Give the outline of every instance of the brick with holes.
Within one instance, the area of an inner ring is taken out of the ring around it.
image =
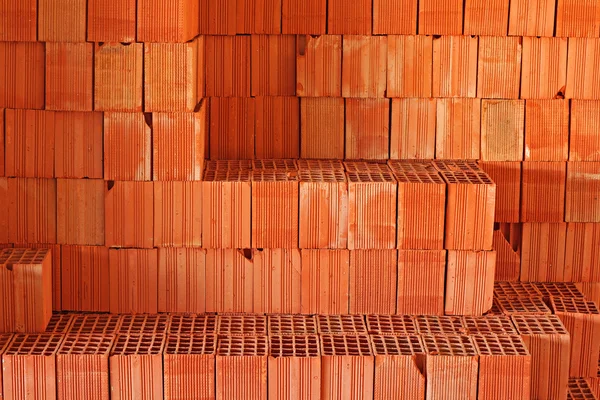
[[[388,336],[397,336],[418,335],[417,327],[413,316],[405,315],[379,315],[376,314],[372,315],[366,315],[366,321],[369,335]]]
[[[120,335],[165,335],[169,329],[170,325],[170,317],[165,314],[129,314],[121,316],[121,321],[116,333]]]
[[[8,346],[12,340],[13,336],[12,334],[0,334],[0,361],[2,357],[2,356],[8,347]],[[0,385],[0,399],[4,399],[2,385]],[[0,383],[2,382],[3,378],[2,373],[2,369],[0,369]]]
[[[170,317],[170,323],[168,331],[168,335],[189,335],[193,334],[204,335],[210,335],[216,333],[216,315],[206,314],[172,314]]]
[[[121,316],[113,314],[75,314],[73,317],[68,330],[69,335],[112,335],[116,334],[121,324]]]
[[[596,394],[592,386],[589,382],[589,379],[598,379],[596,378],[590,378],[586,379],[582,378],[573,378],[569,379],[567,400],[596,400],[597,398]]]
[[[538,289],[537,284],[528,282],[497,281],[494,284],[494,297],[499,298],[508,298],[531,297],[542,297],[542,292]]]
[[[252,314],[225,314],[217,316],[216,332],[220,337],[239,336],[267,336],[268,334],[267,327],[268,323],[266,315]]]
[[[317,320],[319,332],[320,335],[366,335],[368,332],[363,315],[317,315]]]
[[[568,298],[583,299],[586,297],[580,290],[575,283],[567,282],[535,282],[531,284],[540,292],[540,293],[546,303],[550,303],[551,298]]]
[[[551,314],[551,310],[546,305],[542,299],[542,297],[514,297],[512,298],[497,298],[495,300],[503,314],[510,315],[522,314],[533,315],[538,315]]]
[[[282,336],[305,335],[315,335],[318,333],[316,317],[311,315],[307,315],[295,314],[291,315],[287,314],[274,314],[268,316],[268,322],[269,336]]]
[[[74,319],[76,315],[69,313],[56,313],[58,314],[53,314],[46,328],[45,333],[57,334],[61,334],[63,335],[69,333]]]
[[[463,322],[467,335],[519,335],[509,316],[501,315],[487,315],[479,317],[467,316],[463,317]]]
[[[420,315],[414,317],[417,328],[419,334],[424,335],[462,335],[466,334],[466,327],[461,317],[455,316],[434,316]]]

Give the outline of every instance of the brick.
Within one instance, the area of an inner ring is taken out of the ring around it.
[[[208,64],[205,71],[205,44],[204,37],[200,36],[192,41],[184,43],[145,43],[144,48],[144,110],[154,112],[194,112],[204,94],[205,76],[208,82],[212,77],[209,73]],[[210,54],[207,49],[206,58]],[[209,95],[207,86],[207,95]]]
[[[333,335],[337,336],[340,335],[363,336],[368,333],[367,325],[365,323],[364,316],[360,315],[316,315],[320,335]]]
[[[86,42],[86,8],[87,4],[86,0],[42,0],[37,3],[38,25],[38,29],[37,40],[44,42]]]
[[[432,97],[476,97],[477,81],[478,38],[470,36],[437,36],[433,38],[433,62],[432,85]]]
[[[386,347],[390,342],[384,338],[388,336],[418,336],[418,331],[413,316],[407,315],[367,315],[366,320],[369,334],[372,335],[382,336]],[[372,340],[371,344],[372,344],[374,351],[381,351],[381,346],[375,347],[377,341]]]
[[[575,299],[584,299],[585,297],[583,293],[577,288],[576,284],[567,282],[534,282],[533,284],[538,291],[542,294],[543,298],[546,303],[550,303],[552,298],[562,298],[566,300]]]
[[[0,25],[4,27],[0,33],[0,41],[26,41],[35,42],[37,39],[37,12],[37,0],[16,1],[10,0],[3,0],[0,4]]]
[[[596,282],[600,281],[600,242],[600,224],[590,223],[569,223],[567,226],[566,240],[565,263],[566,280],[574,282]],[[588,296],[590,299],[596,301],[593,296]]]
[[[255,147],[256,111],[257,99],[253,98],[222,98],[214,97],[210,99],[210,159],[254,159]]]
[[[301,103],[301,158],[316,158],[343,159],[344,155],[344,132],[345,114],[344,99],[340,98],[302,98]]]
[[[471,35],[505,36],[507,32],[509,12],[509,0],[496,0],[492,1],[480,0],[466,0],[464,10],[464,35]]]
[[[422,36],[390,35],[387,40],[387,87],[386,96],[393,97],[431,97],[432,89],[433,57],[433,42],[431,36]]]
[[[109,182],[105,200],[105,244],[109,247],[131,247],[152,248],[154,239],[153,235],[154,227],[154,195],[152,182],[124,182],[116,181],[113,185]]]
[[[102,162],[103,158],[103,114],[98,112],[54,112],[55,153],[55,164],[54,169],[56,178],[72,178],[103,179],[103,174]]]
[[[375,0],[373,3],[373,34],[413,35],[417,33],[417,1],[413,0]]]
[[[600,161],[600,139],[596,133],[596,127],[600,122],[600,101],[572,100],[571,105],[569,161]]]
[[[487,100],[483,99],[481,107],[481,159],[485,161],[522,161],[524,156],[525,101],[521,100]]]
[[[5,121],[5,110],[0,108],[0,176],[5,176]]]
[[[110,284],[110,313],[158,313],[158,258],[156,249],[109,249]]]
[[[197,335],[208,336],[214,334],[216,331],[217,316],[209,314],[175,314],[170,316],[171,321],[170,322],[168,333],[175,336]]]
[[[306,250],[301,250],[302,264],[301,293],[301,313],[335,314],[347,314],[349,301],[349,254],[349,250]]]
[[[390,99],[346,99],[346,122],[345,127],[346,137],[345,156],[349,159],[389,159],[389,133]]]
[[[553,0],[541,0],[536,2],[532,2],[528,0],[513,0],[510,5],[509,18],[508,35],[513,36],[535,36],[552,37],[554,32],[554,26],[556,2]]]
[[[593,380],[597,381],[598,377],[583,379],[585,378],[570,378],[569,380],[568,399],[592,399],[596,398],[596,393],[594,385],[589,380]]]
[[[296,50],[296,95],[300,97],[341,97],[342,73],[342,36],[338,35],[324,35],[318,36],[300,35],[297,37]]]
[[[317,322],[315,316],[305,315],[287,315],[277,314],[268,316],[269,334],[270,337],[277,336],[281,337],[286,336],[297,336],[302,340],[297,343],[303,343],[303,337],[310,335],[314,335],[318,334]],[[278,352],[278,354],[289,354],[282,348],[278,346],[284,344],[277,339],[270,344],[274,345],[271,350],[274,352]]]
[[[568,222],[600,222],[600,181],[598,178],[600,174],[600,162],[568,162],[567,167],[566,192],[566,201],[565,220]]]
[[[600,99],[600,77],[598,69],[593,66],[597,64],[600,54],[600,38],[570,38],[568,43],[567,66],[567,81],[566,85],[565,98],[570,99],[584,99],[595,100]]]
[[[494,221],[508,223],[518,223],[520,219],[520,203],[521,181],[521,162],[484,162],[480,164],[482,169],[487,173],[496,185],[496,205]]]
[[[550,309],[546,305],[541,297],[515,297],[511,298],[497,298],[494,300],[504,315],[519,315],[523,314],[530,315],[548,315],[552,313]]]
[[[388,52],[387,37],[383,36],[344,36],[343,45],[342,82],[342,97],[378,98],[385,97],[386,91],[386,77],[388,65]],[[395,79],[393,73],[388,79]]]
[[[151,126],[146,121],[143,113],[116,113],[106,112],[104,116],[104,179],[109,180],[136,181],[148,181],[152,179],[151,172],[152,151],[151,146]]]
[[[499,336],[508,335],[517,335],[518,333],[510,317],[502,315],[495,316],[491,315],[480,317],[467,316],[463,317],[463,322],[466,327],[466,333],[469,335]]]
[[[201,3],[199,8],[200,12],[199,29],[199,34],[214,35],[235,35],[237,32],[237,18],[238,0],[228,0],[224,1],[216,0],[209,0]]]
[[[547,99],[560,98],[564,97],[567,72],[567,38],[543,38],[525,37],[524,36],[522,46],[523,53],[522,66],[521,99]]]
[[[93,111],[93,85],[94,63],[94,45],[90,43],[46,43],[46,109],[51,110],[80,111]]]
[[[202,182],[154,182],[154,247],[200,247],[202,243]]]
[[[155,335],[157,336],[166,334],[170,328],[170,316],[165,314],[129,314],[121,316],[120,324],[116,332],[119,335],[129,336],[132,335]]]
[[[158,248],[158,312],[194,313],[205,313],[205,305],[206,257],[206,251],[201,249],[183,248]]]
[[[206,80],[206,96],[235,97],[250,97],[251,91],[251,38],[247,36],[206,36],[205,68]]]
[[[259,97],[255,99],[256,112],[255,129],[255,152],[256,158],[262,159],[277,158],[299,158],[300,154],[300,99],[296,97]]]
[[[282,5],[282,0],[237,0],[237,34],[281,34]]]
[[[372,31],[372,3],[368,0],[359,0],[354,3],[353,7],[349,7],[343,0],[330,0],[328,3],[328,20],[327,26],[328,34],[361,35],[369,35]]]
[[[597,304],[599,303],[600,295],[600,283],[592,282],[584,282],[576,284],[581,290],[585,294],[585,298],[591,301],[593,301]]]
[[[569,102],[566,100],[526,100],[525,137],[525,161],[567,161],[568,157],[569,127]]]
[[[219,315],[217,318],[217,325],[216,332],[221,337],[238,337],[240,336],[255,337],[267,336],[268,328],[267,330],[268,320],[266,315],[241,313],[243,314],[229,314]]]
[[[515,99],[519,97],[521,70],[522,44],[522,39],[518,37],[499,37],[486,36],[480,37],[479,44],[478,75],[478,83],[477,96],[488,98],[500,98]]]
[[[463,28],[463,2],[459,0],[424,0],[419,3],[418,18],[419,22],[418,27],[418,35],[458,35],[462,34]]]
[[[434,99],[404,98],[402,99],[392,99],[390,153],[391,159],[433,159],[435,154],[435,148],[437,101]]]
[[[206,289],[205,293],[206,305],[206,312],[233,313],[233,312],[244,313],[250,313],[253,309],[253,290],[252,257],[251,250],[221,249],[208,249],[206,256]]]
[[[13,108],[43,109],[45,104],[45,94],[46,54],[46,48],[44,43],[28,43],[0,42],[0,80],[5,83],[0,91],[0,107]],[[16,3],[10,0],[9,3]],[[35,40],[35,36],[30,40]]]
[[[564,216],[566,173],[566,163],[562,162],[524,162],[523,166],[521,212],[521,222],[560,222],[564,221]]]
[[[565,267],[566,233],[567,225],[563,223],[524,223],[523,228],[521,258],[521,281],[546,282],[556,282],[565,280]]]
[[[84,246],[66,245],[61,247],[61,263],[60,267],[61,275],[61,301],[62,309],[89,312],[109,312],[109,270],[105,267],[109,264],[108,248],[101,246]]]
[[[265,249],[254,251],[253,264],[253,285],[254,291],[253,312],[258,313],[299,314],[301,310],[301,281],[302,271],[300,249]]]
[[[113,42],[130,43],[135,42],[136,38],[136,17],[137,13],[136,6],[136,0],[88,0],[87,23],[87,40],[91,42]]]
[[[105,188],[105,181],[96,179],[57,179],[57,242],[63,244],[90,245],[104,245],[105,231],[105,206],[104,202]]]
[[[446,252],[442,250],[399,250],[398,255],[398,272],[397,305],[396,312],[400,314],[419,315],[444,315],[444,297],[446,262]]]
[[[327,15],[327,0],[314,0],[307,2],[297,2],[293,0],[282,0],[282,13],[281,28],[283,34],[294,34],[321,35],[326,33]]]
[[[6,350],[14,335],[10,334],[0,334],[0,358]],[[3,399],[4,398],[3,391],[0,387],[0,395]],[[2,379],[2,372],[0,372],[0,382]]]
[[[507,281],[496,281],[494,284],[494,297],[499,300],[507,298],[509,299],[513,299],[535,298],[533,297],[541,298],[544,296],[538,288],[537,283],[521,282],[517,281],[513,282]]]
[[[597,1],[583,0],[557,0],[556,19],[556,36],[563,37],[597,37],[600,26],[600,5]]]
[[[441,159],[480,159],[480,143],[481,135],[480,131],[481,119],[481,103],[480,99],[438,99],[437,106],[436,151],[436,158]]]
[[[197,36],[199,32],[199,2],[195,0],[175,0],[168,3],[164,3],[158,0],[140,0],[137,4],[137,40],[141,42],[187,42]]]
[[[398,277],[398,259],[396,250],[355,250],[350,252],[350,288],[349,293],[350,299],[349,310],[351,314],[396,314],[396,284]]]
[[[137,43],[124,45],[119,43],[109,43],[95,46],[94,73],[94,109],[101,111],[117,111],[142,112],[143,64],[143,44]]]
[[[296,37],[292,35],[251,35],[251,49],[252,53],[251,60],[251,96],[294,96],[296,88]]]

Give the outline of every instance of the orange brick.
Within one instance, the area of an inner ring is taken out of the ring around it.
[[[282,0],[237,0],[237,34],[281,34],[281,29],[282,5]]]
[[[297,314],[301,312],[301,258],[299,249],[265,249],[254,251],[253,266],[254,275],[253,284],[254,291],[253,312],[258,313]]]
[[[568,162],[567,167],[566,192],[566,203],[565,220],[568,222],[600,222],[600,162]]]
[[[572,99],[589,99],[593,100],[600,99],[600,70],[595,67],[599,64],[600,56],[600,38],[569,38],[568,46],[567,67],[567,81],[565,94],[565,98]]]
[[[57,242],[63,244],[90,245],[104,245],[105,229],[105,214],[104,196],[105,192],[105,181],[97,179],[57,179]]]
[[[61,269],[62,306],[64,310],[73,310],[91,312],[108,312],[110,299],[109,288],[109,249],[103,246],[62,246]]]
[[[522,54],[521,43],[522,39],[518,37],[503,37],[481,36],[479,42],[478,77],[478,83],[477,96],[484,98],[503,98],[514,99],[519,98],[521,67],[521,58]]]
[[[79,178],[102,179],[103,175],[102,163],[103,155],[102,137],[103,133],[103,117],[101,112],[54,112],[55,154],[55,177],[60,178]]]
[[[94,109],[101,111],[119,111],[138,112],[142,111],[143,65],[143,44],[135,43],[126,45],[109,43],[95,46],[95,68],[94,83],[95,87],[94,98]]]
[[[301,99],[301,153],[302,158],[319,158],[342,159],[344,156],[344,120],[345,114],[344,99],[340,98],[323,98],[305,98]]]
[[[206,303],[206,312],[239,313],[252,313],[253,307],[253,276],[251,271],[253,267],[251,250],[221,249],[208,249],[206,255],[206,289],[205,293]],[[235,292],[235,297],[231,294]]]
[[[481,315],[490,310],[492,306],[494,278],[495,273],[496,255],[495,251],[481,251],[477,252],[465,251],[449,251],[447,268],[445,302],[445,315]]]
[[[321,35],[326,33],[327,15],[327,0],[312,0],[308,1],[282,0],[282,34],[289,34]]]
[[[346,150],[345,157],[349,159],[389,159],[389,135],[390,99],[346,99],[346,121],[345,125],[346,137]]]
[[[255,137],[255,152],[256,158],[261,159],[299,158],[300,154],[300,99],[296,97],[257,97],[256,102]]]
[[[398,274],[398,265],[397,252],[393,250],[355,250],[350,253],[350,304],[349,313],[354,314],[394,314],[396,310],[396,285]]]
[[[507,32],[509,11],[509,0],[466,0],[464,11],[464,35],[471,35],[505,36]]]
[[[567,228],[565,262],[565,280],[572,282],[596,282],[600,281],[600,251],[600,224],[592,223],[568,223]],[[597,301],[596,297],[583,291],[587,298],[594,301]],[[600,284],[598,286],[600,290]]]
[[[110,282],[110,313],[145,313],[156,314],[158,310],[158,249],[109,249]]]
[[[419,1],[418,30],[419,35],[458,35],[462,34],[463,26],[463,0],[423,0]]]
[[[202,203],[202,182],[154,182],[154,247],[200,247],[202,243],[202,223],[201,219]]]
[[[518,246],[520,246],[520,232],[517,227],[515,230],[509,229],[507,234],[501,230],[494,231],[493,242],[493,249],[497,254],[495,278],[495,281],[518,281],[520,277],[521,263],[521,258],[519,249],[515,249],[511,243],[515,237],[518,237]],[[510,226],[512,224],[505,224]]]
[[[327,26],[328,34],[361,35],[370,35],[372,30],[372,2],[368,0],[358,0],[353,3],[351,8],[344,0],[328,0],[328,20]]]
[[[93,111],[93,68],[94,49],[92,43],[46,43],[46,109],[53,110],[80,111]]]
[[[435,155],[436,115],[436,109],[437,101],[433,99],[405,98],[407,99],[392,99],[392,107],[390,151],[390,155],[392,159],[433,159]]]
[[[431,36],[422,36],[390,35],[387,41],[387,90],[386,95],[390,97],[431,97],[432,89],[433,42]]]
[[[208,0],[200,3],[200,12],[199,33],[209,35],[235,35],[237,31],[237,14],[238,0]]]
[[[182,248],[158,248],[158,312],[190,313],[204,313],[206,308],[205,304],[206,256],[206,250],[202,249]]]
[[[104,113],[104,179],[109,180],[115,180],[132,181],[136,180],[145,181],[151,180],[151,129],[147,124],[142,113],[109,113]]]
[[[87,0],[40,0],[38,3],[38,40],[42,42],[86,42],[86,12]]]
[[[554,30],[555,8],[556,4],[556,0],[540,0],[536,1],[524,0],[511,0],[510,5],[510,9],[508,35],[513,36],[537,36],[552,37]]]
[[[446,250],[399,250],[398,255],[397,314],[420,315],[444,315],[444,304],[446,257]]]
[[[564,222],[564,216],[566,173],[566,163],[562,162],[524,162],[523,167],[521,211],[521,222]]]
[[[558,0],[556,12],[556,36],[561,37],[598,37],[600,26],[600,4],[594,0]]]
[[[568,157],[569,125],[569,102],[566,100],[526,100],[525,137],[525,161],[566,161]]]
[[[250,97],[251,63],[251,38],[247,36],[206,36],[205,70],[206,78],[206,96],[237,97]]]
[[[0,177],[5,176],[5,110],[0,108]]]
[[[561,282],[565,280],[567,274],[565,270],[565,259],[567,228],[567,224],[563,223],[523,223],[521,257],[521,270],[520,281],[547,282]]]
[[[3,28],[0,31],[0,42],[11,41],[15,42],[20,41],[28,41],[35,42],[37,39],[37,23],[38,19],[37,0],[25,0],[21,1],[9,0],[3,0],[0,4],[0,24]]]
[[[297,74],[296,95],[302,97],[341,97],[342,69],[342,36],[336,35],[324,35],[315,37],[307,35],[300,35],[297,39],[296,51],[297,50],[296,62]]]
[[[252,96],[294,96],[296,85],[296,37],[292,35],[251,35],[251,47],[252,51],[251,62],[251,92]]]
[[[301,313],[338,314],[348,314],[349,294],[349,262],[350,252],[346,250],[301,250],[302,259],[301,302]]]
[[[252,98],[224,98],[212,97],[210,100],[210,158],[214,160],[225,159],[254,159],[255,143],[256,99]]]
[[[0,81],[4,82],[2,89],[0,91],[0,107],[13,108],[44,109],[44,94],[45,70],[46,66],[45,61],[45,43],[22,43],[0,42]]]
[[[481,159],[485,161],[523,161],[524,145],[525,101],[521,100],[487,100],[483,99],[481,108]]]
[[[128,182],[117,181],[108,183],[108,188],[105,198],[105,242],[107,247],[128,247],[153,248],[154,219],[153,215],[154,209],[154,195],[152,182]]]
[[[190,112],[194,111],[204,94],[205,71],[204,66],[204,37],[200,36],[192,41],[185,43],[145,43],[144,48],[144,105],[145,111],[160,112]]]
[[[417,0],[374,0],[373,5],[373,34],[386,34],[409,35],[413,35],[417,33]]]
[[[520,203],[521,181],[521,162],[484,162],[480,164],[482,168],[497,185],[496,200],[496,208],[494,222],[518,223],[520,219]]]
[[[167,3],[160,0],[137,0],[137,41],[142,42],[186,42],[197,36],[199,32],[199,2],[196,0],[172,0]]]
[[[387,58],[388,54],[387,45],[387,37],[383,36],[345,36],[343,40],[342,87],[342,97],[363,97],[376,98],[385,97],[386,86]]]
[[[569,161],[600,161],[600,137],[597,133],[597,127],[600,126],[600,101],[572,100],[571,105],[570,136]]]
[[[136,36],[136,0],[88,0],[88,6],[87,17],[88,21],[87,34],[87,40],[93,42],[113,42],[130,43],[135,42]]]
[[[523,55],[521,91],[521,98],[526,99],[547,99],[560,98],[564,97],[567,72],[567,39],[563,38],[545,38],[523,37]]]
[[[472,99],[464,98],[462,99],[438,99],[437,106],[436,153],[436,158],[441,159],[480,159],[480,144],[481,136],[480,132],[481,118],[481,103],[480,99]]]
[[[433,84],[432,93],[433,97],[476,97],[477,83],[477,76],[478,38],[470,36],[441,36],[433,38],[433,69],[432,80]]]

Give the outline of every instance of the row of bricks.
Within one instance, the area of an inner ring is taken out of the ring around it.
[[[4,0],[0,5],[0,13],[3,29],[0,40],[11,41],[53,41],[80,42],[86,40],[100,42],[123,42],[140,41],[177,42],[189,40],[199,33],[221,35],[268,33],[273,34],[395,34],[482,35],[579,36],[598,37],[600,33],[600,3],[579,0],[540,1],[478,0],[358,0],[350,7],[342,0],[312,0],[305,2],[290,0],[177,0],[165,4],[157,0],[78,0],[67,2],[63,0]]]

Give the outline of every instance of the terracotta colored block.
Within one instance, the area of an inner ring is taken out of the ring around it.
[[[556,36],[563,37],[597,37],[600,26],[600,5],[597,1],[583,0],[557,0],[556,19]]]
[[[111,399],[119,400],[130,399],[163,399],[163,352],[165,344],[165,335],[118,335],[115,344],[110,353],[109,359]]]
[[[556,2],[553,0],[539,0],[534,2],[527,0],[512,0],[510,5],[508,35],[513,36],[537,36],[552,37],[554,30],[554,23]]]
[[[400,99],[392,99],[390,153],[391,159],[433,159],[435,154],[436,118],[436,111],[437,101],[433,99],[407,98]]]
[[[93,85],[94,63],[94,45],[90,43],[46,43],[46,109],[51,110],[82,111],[93,111]]]
[[[365,335],[356,336],[344,335],[321,335],[321,400],[339,400],[353,398],[359,400],[373,399],[374,394],[375,359],[371,348],[369,336]]]
[[[388,54],[396,55],[396,50],[388,52],[387,36],[349,36],[344,37],[343,41],[342,84],[342,97],[378,98],[385,97],[386,93],[386,75],[389,81],[397,79],[394,71],[387,75],[387,70],[390,65],[396,68],[393,62],[388,63]]]
[[[483,99],[481,107],[481,159],[485,161],[523,161],[524,154],[525,101],[521,100],[487,100]]]
[[[349,250],[302,250],[301,306],[301,313],[338,314],[347,314],[349,301],[349,287],[347,283],[349,279]]]
[[[441,159],[480,159],[480,143],[481,135],[480,131],[481,121],[481,103],[480,99],[474,99],[463,98],[459,99],[438,99],[437,106],[436,153],[436,158]]]
[[[368,0],[359,0],[354,2],[350,8],[343,0],[329,0],[327,10],[327,34],[358,35],[370,35],[372,31],[372,3]]]
[[[200,12],[199,33],[207,35],[235,35],[237,31],[237,16],[238,0],[228,0],[224,1],[218,0],[210,0],[201,2],[199,8]]]
[[[385,159],[389,158],[389,129],[390,103],[389,99],[346,99],[346,158],[351,159]]]
[[[62,340],[60,335],[45,334],[29,335],[21,334],[15,336],[2,356],[4,391],[5,400],[36,398],[56,399],[57,388],[56,373],[56,354]]]
[[[251,92],[252,96],[294,96],[296,88],[296,37],[293,35],[251,35],[251,48],[252,52],[251,61]]]
[[[600,38],[570,38],[568,44],[567,67],[567,81],[565,94],[565,98],[570,99],[588,99],[595,100],[600,99],[600,72],[596,66],[600,57]]]
[[[158,313],[158,251],[154,249],[109,249],[110,301],[110,313]]]
[[[235,337],[239,336],[256,337],[267,336],[268,328],[267,330],[268,321],[267,316],[260,314],[251,314],[244,313],[240,314],[225,314],[217,316],[217,323],[216,332],[221,337]]]
[[[206,289],[205,293],[206,305],[206,312],[213,312],[226,313],[239,312],[248,313],[253,311],[253,274],[252,255],[251,250],[219,249],[208,249],[206,255]]]
[[[470,36],[437,36],[433,38],[433,62],[432,85],[432,97],[476,97],[477,83],[477,78],[478,38]]]
[[[521,94],[521,98],[526,99],[544,99],[563,98],[565,93],[565,88],[567,72],[567,38],[545,38],[523,37],[523,48]]]
[[[255,127],[255,149],[256,157],[260,159],[279,158],[299,158],[300,154],[300,99],[296,97],[259,97],[255,99],[256,114]]]
[[[86,42],[86,12],[87,0],[40,0],[37,5],[38,27],[37,40],[43,42]]]
[[[572,282],[600,282],[600,251],[600,224],[590,223],[568,223],[567,228],[565,262],[565,279]],[[589,299],[595,301],[596,296],[587,296]]]
[[[541,296],[539,297],[524,297],[502,298],[495,298],[494,301],[504,315],[548,315],[553,312],[546,306]]]
[[[569,104],[568,100],[526,100],[525,137],[525,161],[567,161],[568,157],[569,127]]]
[[[169,335],[182,336],[186,336],[194,334],[206,336],[214,334],[216,331],[217,316],[208,314],[174,314],[170,316]]]
[[[200,247],[202,243],[202,182],[154,182],[154,247]]]
[[[237,97],[250,97],[251,92],[251,88],[250,84],[251,80],[251,38],[248,36],[206,36],[205,40],[206,46],[205,58],[206,90],[206,96]],[[252,0],[255,1],[266,1],[264,0]]]
[[[145,115],[141,113],[109,113],[104,113],[104,179],[109,180],[132,181],[148,181],[152,179],[151,172],[151,127],[145,119]]]
[[[446,262],[446,250],[400,250],[398,254],[398,273],[397,304],[396,313],[401,314],[417,315],[421,314],[430,315],[444,315],[444,297]]]
[[[373,5],[373,34],[413,35],[417,33],[417,1],[413,0],[374,0]]]
[[[572,100],[571,103],[570,136],[569,157],[569,161],[600,161],[600,136],[598,136],[596,127],[600,124],[600,101]]]
[[[349,294],[350,298],[349,309],[350,314],[394,314],[396,310],[396,283],[398,279],[398,256],[396,250],[355,250],[350,252],[350,270],[349,279],[350,285]]]
[[[253,174],[252,189],[252,248],[298,248],[299,216],[299,187],[297,173],[293,172],[289,173],[273,170],[255,170]]]
[[[92,245],[104,245],[105,231],[105,206],[104,202],[105,184],[104,180],[76,179],[57,179],[57,242],[63,244]]]
[[[360,315],[317,315],[317,319],[319,332],[320,335],[335,335],[334,337],[338,335],[363,336],[368,334],[368,331],[364,316]]]
[[[345,112],[344,99],[340,98],[305,98],[301,99],[301,120],[300,124],[301,130],[301,158],[316,158],[343,159],[344,155],[344,134]]]
[[[275,314],[268,316],[269,336],[273,338],[278,337],[273,341],[271,343],[271,349],[274,351],[281,351],[280,346],[285,343],[279,341],[279,338],[287,336],[298,336],[301,340],[297,344],[307,345],[310,343],[304,342],[303,335],[311,336],[318,334],[317,322],[315,316],[307,315],[297,315]],[[308,340],[312,343],[312,338]]]
[[[250,159],[254,158],[255,147],[256,109],[258,101],[253,98],[224,98],[214,97],[210,99],[210,159]],[[259,110],[264,112],[264,107]],[[260,105],[264,105],[263,101]]]
[[[542,298],[543,296],[542,292],[537,288],[538,283],[522,282],[517,281],[513,282],[505,281],[496,281],[494,284],[494,297],[499,300],[506,298],[511,299],[538,298]]]
[[[480,164],[482,169],[487,173],[496,185],[496,205],[494,221],[508,223],[518,223],[520,218],[520,202],[521,180],[521,162],[484,162]]]
[[[521,222],[560,222],[564,221],[566,172],[566,163],[562,162],[524,162],[523,167],[521,206]]]
[[[446,315],[481,315],[490,310],[492,303],[496,258],[496,253],[492,251],[449,251],[448,255],[446,279],[445,308]]]
[[[88,0],[87,19],[87,40],[91,42],[113,42],[130,43],[135,42],[136,36],[136,0]]]
[[[166,340],[164,352],[164,399],[168,400],[181,399],[179,400],[210,399],[215,399],[215,357],[217,341],[216,336],[202,336],[198,335],[186,336],[179,336],[169,335]]]
[[[124,182],[116,181],[113,186],[110,181],[105,197],[105,244],[109,247],[133,247],[152,248],[154,241],[153,233],[154,229],[154,194],[152,182]]]
[[[424,0],[419,2],[418,25],[418,35],[461,35],[463,30],[463,2],[460,0]]]
[[[509,0],[496,0],[492,1],[482,0],[466,0],[464,10],[464,26],[463,33],[466,35],[478,35],[501,36],[505,36],[507,32],[509,13]]]
[[[585,295],[585,298],[591,301],[594,301],[597,305],[600,301],[600,282],[596,283],[597,282],[584,282],[582,283],[578,283],[576,284],[581,290]]]
[[[521,281],[544,282],[552,282],[565,281],[566,276],[565,265],[566,239],[567,224],[561,223],[523,223],[521,258]]]
[[[43,109],[45,102],[44,87],[46,68],[46,52],[44,43],[28,43],[0,42],[0,81],[4,82],[0,95],[0,107],[14,108]],[[30,1],[18,2],[24,5]],[[10,12],[7,17],[13,20]],[[12,0],[8,0],[9,3],[17,3]],[[3,1],[2,8],[7,1]],[[31,40],[35,41],[35,34]],[[3,27],[9,24],[2,24]],[[3,17],[0,11],[0,17]]]
[[[281,34],[282,5],[282,0],[237,0],[237,34]]]
[[[81,395],[85,394],[86,399],[95,400],[108,400],[110,395],[109,382],[109,354],[115,340],[114,336],[102,335],[66,335],[56,355],[56,372],[58,391],[58,398],[67,400],[78,399]]]
[[[121,316],[120,324],[116,332],[117,334],[125,336],[134,335],[164,335],[170,330],[170,316],[165,314],[130,314]]]
[[[10,334],[0,334],[0,358],[6,350],[14,335]],[[3,391],[0,384],[0,399],[4,399]],[[0,369],[0,381],[2,381],[2,373]]]
[[[109,272],[107,267],[109,261],[108,248],[101,246],[68,246],[62,246],[61,253],[61,301],[62,309],[90,312],[107,312],[109,308]]]
[[[389,35],[387,41],[387,85],[386,96],[393,97],[431,97],[432,91],[433,55],[433,42],[431,36],[423,36]]]
[[[297,314],[301,312],[301,281],[302,271],[300,251],[296,249],[266,249],[254,251],[253,264],[254,280],[254,300],[253,313],[276,313]]]
[[[124,45],[119,43],[109,43],[105,44],[96,44],[95,48],[94,73],[94,109],[101,111],[117,111],[138,112],[142,111],[143,65],[143,44],[136,43]]]
[[[186,42],[195,38],[199,32],[199,16],[200,8],[198,0],[175,0],[165,3],[158,0],[139,0],[137,4],[137,40],[141,42]]]
[[[487,315],[482,317],[477,317],[467,316],[463,317],[463,322],[466,327],[466,331],[468,335],[481,335],[488,336],[497,335],[501,336],[508,335],[519,335],[510,317],[502,315],[495,316],[491,315]]]
[[[398,183],[398,193],[397,248],[404,249],[424,250],[433,249],[443,249],[444,243],[444,229],[446,198],[446,185],[435,168],[428,162],[415,162],[399,161],[389,161],[388,163]]]
[[[418,332],[414,318],[414,317],[407,315],[366,315],[368,333],[371,335],[384,336],[417,336]],[[381,348],[375,349],[376,342],[372,337],[372,344],[374,351],[377,350],[381,351]],[[391,344],[384,337],[386,347]]]
[[[546,303],[550,303],[552,298],[579,299],[584,299],[585,297],[583,293],[578,289],[575,283],[565,282],[534,282],[533,284],[538,291],[542,293],[543,298]]]
[[[3,28],[0,34],[0,41],[28,41],[35,42],[37,39],[37,0],[13,1],[15,0],[3,0],[0,4],[0,24]]]
[[[322,35],[326,33],[327,15],[327,0],[313,0],[305,2],[300,2],[292,0],[282,0],[282,11],[281,28],[283,34],[295,34],[318,35]]]
[[[5,110],[0,108],[0,176],[5,176]]]
[[[316,36],[302,35],[297,37],[296,50],[296,95],[300,97],[320,97],[322,96],[341,97],[342,72],[342,36],[336,35],[328,35]],[[305,3],[296,3],[300,5]]]
[[[479,39],[478,80],[477,97],[514,99],[519,98],[521,71],[522,43],[522,38],[518,37],[506,37],[484,36]]]
[[[204,36],[199,37],[187,43],[145,43],[144,48],[144,110],[155,112],[194,112],[204,94],[205,76],[205,55],[204,51],[205,45]],[[206,75],[210,79],[209,71],[207,66]]]
[[[598,382],[597,376],[592,378],[570,378],[568,388],[568,399],[589,399],[593,400],[593,399],[597,398],[596,393],[597,391],[595,387],[593,386],[592,381]]]
[[[565,220],[568,222],[600,222],[600,162],[568,162],[567,167],[566,192],[566,203]]]

